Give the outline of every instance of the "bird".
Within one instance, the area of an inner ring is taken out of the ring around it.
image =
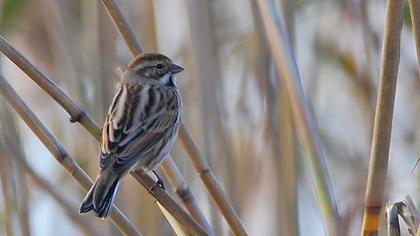
[[[153,170],[167,155],[175,143],[181,121],[182,103],[180,93],[176,85],[175,75],[184,70],[181,66],[175,64],[167,56],[157,53],[142,53],[131,62],[122,77],[117,91],[109,108],[102,130],[102,141],[100,149],[99,162],[100,170],[95,182],[85,197],[80,208],[80,214],[86,213],[93,210],[98,218],[103,219],[107,217],[114,201],[121,178],[131,171],[136,170],[146,173]],[[158,185],[164,186],[158,176]]]

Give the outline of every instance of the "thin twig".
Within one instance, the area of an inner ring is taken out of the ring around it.
[[[179,135],[179,137],[188,153],[190,158],[193,163],[195,168],[201,179],[204,183],[209,193],[221,211],[226,220],[236,235],[247,235],[246,231],[241,222],[238,215],[231,204],[219,183],[217,181],[214,175],[202,157],[198,149],[189,132],[186,128],[184,124],[181,124]],[[114,7],[116,8],[108,11],[122,37],[130,49],[133,56],[136,56],[142,52],[141,48],[130,44],[133,44],[134,35],[131,30],[125,30],[131,27],[129,27],[125,19],[114,0],[103,0],[105,7]]]
[[[308,102],[302,87],[300,75],[290,41],[284,26],[285,25],[282,18],[276,10],[276,4],[274,0],[269,1],[261,0],[257,0],[258,7],[269,45],[272,51],[280,81],[284,86],[289,96],[290,100],[293,117],[297,127],[297,132],[300,138],[308,149],[309,153],[307,161],[312,170],[311,173],[314,181],[317,199],[320,204],[321,214],[324,220],[325,228],[329,235],[341,235],[341,221],[338,213],[336,201],[333,191],[328,169],[326,163],[326,158],[321,146],[318,129],[315,120],[311,115]]]
[[[46,92],[55,100],[69,113],[71,117],[77,117],[77,121],[82,124],[97,141],[100,142],[100,128],[84,109],[63,92],[60,88],[25,58],[2,37],[0,35],[0,50]],[[157,191],[161,188],[152,188],[154,181],[150,176],[135,172],[131,172],[132,176],[143,185],[146,185],[146,189],[151,189],[150,194],[156,198],[166,210],[172,214],[182,225],[183,222],[184,229],[188,232],[192,232],[196,234],[207,235],[207,234],[182,208],[168,195],[166,191]]]
[[[410,174],[413,174],[414,171],[418,165],[420,161],[420,158],[417,158],[417,160],[414,166],[410,172]]]
[[[0,92],[6,100],[16,111],[19,115],[34,133],[47,148],[55,158],[77,182],[86,193],[89,190],[93,183],[89,177],[69,155],[64,148],[25,104],[6,80],[0,74]],[[110,215],[111,221],[123,232],[128,235],[142,235],[114,205]]]
[[[370,162],[365,199],[365,205],[362,230],[361,235],[377,235],[380,213],[384,202],[387,174],[390,144],[394,103],[400,55],[400,43],[403,18],[403,0],[387,0],[386,20],[382,53],[382,58],[379,85],[375,115],[373,135],[371,149]]]

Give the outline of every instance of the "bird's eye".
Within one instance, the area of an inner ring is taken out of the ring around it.
[[[163,64],[157,64],[156,67],[158,69],[163,69]]]

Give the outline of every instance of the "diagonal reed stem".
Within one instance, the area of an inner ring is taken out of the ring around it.
[[[140,54],[143,50],[141,46],[137,40],[125,17],[124,17],[122,12],[117,3],[113,0],[102,0],[103,3],[106,9],[111,17],[110,17],[119,33],[126,43],[126,44],[129,48],[129,49],[133,56],[134,57]]]
[[[212,172],[198,150],[198,148],[184,124],[182,123],[180,128],[179,137],[183,144],[196,170],[211,196],[223,215],[233,232],[237,235],[248,235],[240,220],[238,215]],[[132,31],[126,29],[130,28],[120,9],[114,0],[102,0],[110,15],[117,29],[132,53],[133,57],[137,56],[138,54],[142,53],[142,49],[138,44]]]
[[[78,122],[83,125],[96,140],[100,143],[100,128],[84,109],[63,92],[60,88],[35,66],[24,57],[1,36],[0,37],[0,51],[4,54],[23,71],[36,83],[55,100],[69,113],[73,122]],[[193,232],[197,234],[207,235],[207,233],[192,219],[190,215],[183,210],[165,191],[159,191],[159,188],[152,188],[154,181],[150,176],[135,172],[131,172],[131,175],[143,185],[147,189],[153,189],[149,192],[169,212],[182,224],[187,232]]]
[[[22,119],[40,140],[47,148],[55,158],[77,182],[86,193],[89,190],[93,183],[89,177],[80,167],[68,154],[63,147],[41,122],[26,105],[6,80],[0,74],[0,92],[7,102],[12,106]],[[113,206],[110,216],[111,221],[126,235],[142,235],[128,220],[121,212],[119,209]]]
[[[276,4],[274,0],[268,1],[260,0],[256,0],[269,45],[272,51],[280,81],[284,86],[289,96],[290,100],[292,113],[300,139],[302,140],[309,152],[306,156],[310,167],[318,202],[319,202],[324,223],[328,235],[341,235],[341,222],[332,188],[329,172],[326,163],[326,158],[322,148],[316,123],[310,112],[308,103],[302,87],[300,75],[292,48],[282,18],[276,10]]]
[[[95,121],[75,102],[56,85],[52,80],[48,79],[46,75],[15,49],[5,38],[0,35],[0,51],[12,61],[26,74],[37,84],[46,91],[57,102],[71,115],[70,122],[78,122],[84,126],[98,141],[101,135],[101,130],[97,128]]]
[[[361,235],[377,235],[380,216],[384,201],[386,183],[392,125],[394,103],[400,55],[400,47],[401,33],[403,18],[403,0],[387,0],[386,19],[382,52],[382,56],[379,85],[375,115],[373,135],[371,149],[369,170],[365,198],[365,207]]]

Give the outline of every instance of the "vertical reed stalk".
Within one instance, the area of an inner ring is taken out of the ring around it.
[[[2,188],[2,191],[4,203],[4,214],[6,217],[2,220],[4,225],[4,232],[8,235],[14,235],[16,234],[13,225],[14,206],[15,204],[14,200],[14,196],[12,196],[11,181],[11,176],[9,166],[6,160],[6,159],[1,156],[0,157],[0,180]]]
[[[10,158],[4,161],[9,164],[2,166],[5,170],[0,170],[0,172],[4,171],[6,173],[11,172],[12,176],[11,180],[14,180],[15,191],[13,191],[15,196],[14,198],[17,204],[16,209],[19,216],[19,226],[23,235],[31,236],[29,217],[29,203],[31,202],[29,194],[30,190],[29,185],[21,166],[20,167],[14,159]],[[0,126],[0,147],[1,151],[0,152],[4,157],[17,156],[24,157],[24,154],[20,137],[18,131],[15,118],[12,113],[11,109],[7,109],[5,101],[1,99],[0,104]]]
[[[17,178],[17,185],[20,186],[19,190],[17,194],[19,195],[18,197],[20,203],[17,209],[18,210],[19,220],[20,222],[23,235],[31,236],[32,235],[30,227],[29,212],[29,205],[31,201],[29,194],[29,187],[27,179],[24,178],[22,169],[20,166],[16,166],[16,170],[14,173],[18,175]]]
[[[341,221],[338,212],[330,178],[326,163],[326,158],[321,145],[318,131],[315,119],[311,116],[308,103],[301,84],[300,76],[293,51],[282,19],[276,11],[276,7],[275,1],[256,0],[258,5],[268,42],[274,57],[278,74],[278,78],[285,87],[290,99],[292,113],[300,138],[304,143],[309,152],[307,156],[312,175],[319,204],[320,204],[321,212],[328,235],[341,235]]]
[[[371,149],[369,170],[365,198],[365,205],[362,230],[360,235],[377,235],[380,215],[384,202],[387,174],[392,123],[394,103],[398,72],[400,53],[400,47],[401,31],[403,19],[403,0],[387,0],[386,21],[383,42],[381,67],[376,109],[375,114],[373,135]]]

